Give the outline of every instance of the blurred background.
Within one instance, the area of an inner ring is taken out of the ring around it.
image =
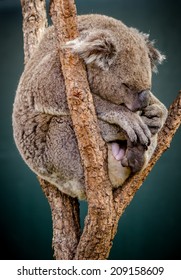
[[[1,242],[0,259],[52,259],[52,251],[51,246],[52,232],[51,215],[48,203],[42,192],[36,177],[23,162],[16,148],[13,140],[11,120],[13,102],[18,81],[23,69],[23,42],[21,5],[19,0],[0,0],[0,238]],[[158,162],[141,188],[138,192],[120,220],[117,234],[115,238],[109,259],[181,259],[181,172],[180,168],[181,154],[180,145],[181,133],[180,129],[176,134],[169,149]],[[76,0],[78,14],[93,13],[105,14],[121,20],[129,26],[133,26],[146,33],[150,33],[150,39],[156,39],[156,46],[167,56],[167,60],[159,69],[159,73],[153,75],[153,92],[168,108],[181,88],[181,26],[180,15],[181,1],[161,0],[93,0],[89,1]],[[86,214],[87,206],[85,202],[81,202],[81,221],[82,225]]]

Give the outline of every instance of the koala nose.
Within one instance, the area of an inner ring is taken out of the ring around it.
[[[143,108],[149,105],[150,97],[150,91],[148,90],[144,90],[138,93],[139,97],[138,98],[140,103],[140,107]]]

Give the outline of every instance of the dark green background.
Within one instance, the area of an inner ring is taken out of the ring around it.
[[[28,168],[22,160],[13,142],[11,121],[12,105],[19,77],[23,69],[23,47],[21,25],[22,21],[20,4],[18,0],[0,0],[0,173],[0,259],[52,259],[51,241],[52,235],[51,215],[47,201],[43,194],[35,176]],[[181,259],[181,177],[180,162],[181,158],[180,145],[181,134],[179,130],[174,138],[170,148],[157,163],[153,170],[120,220],[119,227],[109,259]],[[167,61],[159,69],[159,74],[153,76],[153,91],[164,104],[168,107],[174,99],[181,88],[181,50],[181,18],[180,13],[181,1],[145,0],[76,0],[78,14],[87,13],[99,13],[109,15],[122,20],[128,25],[136,27],[142,31],[151,34],[151,39],[156,38],[156,45],[167,57]],[[86,203],[82,203],[81,217],[82,223],[86,210]]]

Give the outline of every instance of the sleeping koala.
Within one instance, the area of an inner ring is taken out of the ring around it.
[[[80,37],[67,43],[63,48],[69,48],[73,52],[79,54],[86,64],[87,75],[94,102],[101,134],[108,146],[108,173],[113,187],[118,187],[125,181],[132,172],[137,172],[145,167],[154,151],[157,143],[157,134],[163,125],[167,116],[166,107],[150,92],[152,71],[157,63],[161,63],[164,58],[148,39],[147,35],[140,33],[135,29],[126,27],[121,21],[103,15],[86,15],[78,17],[78,26],[80,33]],[[19,83],[15,99],[13,113],[13,121],[14,139],[21,155],[30,168],[41,177],[55,185],[63,192],[71,196],[86,199],[85,190],[84,174],[77,143],[66,99],[65,86],[57,49],[54,27],[50,27],[46,31],[40,43],[25,67]]]

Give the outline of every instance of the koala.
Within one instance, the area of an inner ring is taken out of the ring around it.
[[[131,173],[137,172],[145,168],[157,144],[157,134],[162,127],[167,117],[167,109],[151,92],[151,83],[152,71],[156,71],[156,65],[164,60],[164,56],[158,51],[148,39],[148,35],[141,33],[136,29],[128,27],[120,21],[107,16],[99,15],[84,15],[78,17],[78,28],[81,35],[76,39],[68,42],[61,48],[68,48],[74,53],[78,54],[85,62],[88,80],[93,98],[100,132],[108,148],[108,172],[113,188],[121,186]],[[41,41],[26,65],[23,73],[20,79],[15,98],[13,110],[13,130],[15,142],[22,157],[31,169],[39,176],[53,184],[60,190],[68,195],[86,200],[84,172],[74,131],[66,99],[66,91],[57,48],[54,27],[52,26],[45,31]]]

